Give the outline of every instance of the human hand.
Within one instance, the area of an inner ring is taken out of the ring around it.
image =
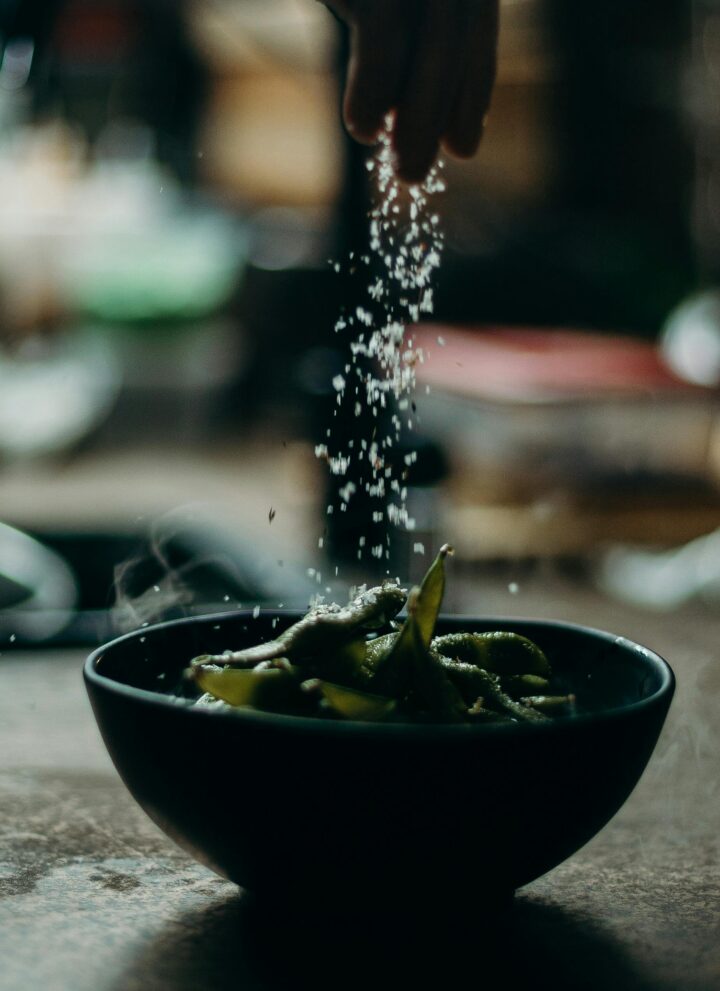
[[[499,0],[321,0],[350,26],[352,46],[343,108],[345,123],[350,134],[362,143],[373,144],[389,111],[394,113],[392,144],[396,159],[396,172],[403,181],[414,183],[424,180],[441,147],[457,157],[468,158],[475,153],[481,138],[495,76]]]

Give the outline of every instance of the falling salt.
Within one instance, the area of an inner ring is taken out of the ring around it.
[[[510,582],[508,585],[508,590],[510,594],[514,595],[518,594],[519,590],[519,586],[517,582]]]
[[[342,313],[335,323],[336,333],[354,328],[355,338],[348,343],[351,357],[343,375],[336,375],[331,382],[337,394],[335,416],[351,408],[355,417],[370,416],[369,424],[380,425],[380,410],[407,409],[416,384],[416,364],[424,362],[425,354],[417,347],[407,326],[418,322],[421,314],[433,312],[432,276],[441,263],[444,239],[437,212],[428,210],[431,198],[446,188],[440,174],[444,163],[438,162],[422,184],[403,188],[394,173],[391,140],[392,121],[388,118],[374,158],[365,163],[376,193],[369,217],[369,243],[372,254],[382,267],[382,275],[373,274],[367,287],[367,302],[356,307],[353,314]],[[406,509],[407,488],[399,486],[391,463],[385,463],[384,452],[401,442],[404,431],[414,429],[413,418],[401,418],[391,412],[392,431],[377,444],[360,438],[360,451],[349,453],[353,445],[349,439],[347,451],[330,451],[328,443],[315,446],[316,457],[326,461],[333,476],[344,476],[353,463],[358,483],[371,498],[386,500],[390,490],[400,496],[400,505],[386,504],[385,511],[373,512],[372,521],[377,524],[387,517],[393,525],[410,531],[415,526]],[[350,481],[339,489],[339,512],[345,512],[358,484]],[[389,550],[380,543],[370,549],[375,557],[389,556]],[[406,467],[417,461],[415,451],[404,457]],[[361,262],[370,265],[370,255],[362,255]],[[329,516],[335,511],[332,503],[325,510]],[[353,407],[344,406],[349,399]]]
[[[339,490],[339,494],[345,503],[349,502],[352,495],[356,490],[356,485],[352,481],[348,481],[346,485]]]
[[[421,542],[415,542],[413,545],[413,549],[414,553],[419,554],[425,554],[425,545]]]
[[[11,634],[9,638],[9,642],[13,644],[16,640],[17,639],[16,634]]]
[[[253,608],[252,615],[255,620],[259,617],[260,613],[260,606],[256,606]]]

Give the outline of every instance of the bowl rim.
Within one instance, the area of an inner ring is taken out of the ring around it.
[[[499,630],[506,624],[518,625],[529,624],[537,627],[579,633],[629,649],[660,676],[660,684],[651,694],[632,702],[576,715],[560,720],[482,724],[446,724],[388,723],[351,720],[331,720],[269,712],[241,706],[233,711],[207,706],[198,706],[191,700],[125,684],[100,673],[97,668],[105,653],[122,643],[173,628],[257,617],[253,609],[240,609],[176,619],[141,627],[96,647],[83,662],[83,674],[86,684],[141,703],[180,713],[193,713],[192,718],[234,720],[312,734],[358,734],[381,738],[400,735],[417,738],[458,737],[503,733],[531,733],[555,731],[560,728],[626,719],[660,703],[667,698],[668,706],[675,690],[676,678],[668,662],[657,652],[627,637],[582,624],[545,618],[525,617],[484,616],[443,613],[437,619],[465,623],[497,623]],[[264,616],[303,616],[303,610],[266,608],[261,611]]]

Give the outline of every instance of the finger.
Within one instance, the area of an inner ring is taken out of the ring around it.
[[[396,105],[401,87],[401,82],[406,72],[406,63],[411,41],[406,23],[401,17],[399,4],[389,2],[366,5],[354,24],[352,35],[352,44],[343,110],[346,127],[353,137],[364,143],[372,143],[382,128],[386,114]]]
[[[498,29],[498,0],[481,0],[474,3],[468,26],[462,72],[456,97],[449,115],[442,143],[449,152],[461,158],[468,158],[475,154],[481,139],[489,106],[496,73]]]
[[[409,70],[403,82],[403,91],[397,106],[393,140],[398,176],[408,182],[418,182],[425,178],[437,155],[440,139],[446,129],[446,123],[457,89],[459,74],[458,53],[463,43],[463,20],[464,0],[426,0],[422,12],[422,20]]]

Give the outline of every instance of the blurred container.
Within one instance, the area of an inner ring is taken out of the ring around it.
[[[654,345],[636,340],[573,331],[520,328],[454,328],[424,324],[412,333],[427,358],[418,367],[418,403],[424,429],[446,442],[453,462],[466,472],[500,471],[522,482],[528,478],[574,487],[588,480],[616,476],[670,475],[707,477],[708,451],[720,403],[720,395],[714,390],[689,384],[668,369]]]

